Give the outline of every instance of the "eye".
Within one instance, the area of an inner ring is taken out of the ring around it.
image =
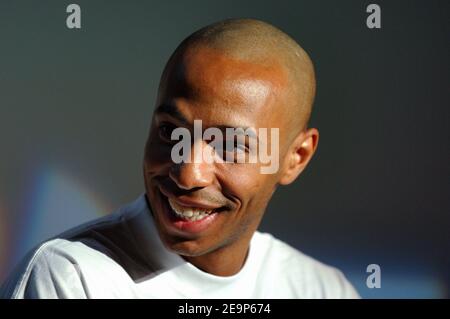
[[[232,146],[232,148],[225,150],[227,151],[235,153],[247,153],[249,152],[249,148],[247,144],[245,143],[249,140],[245,137],[241,137],[235,136],[233,140],[231,140],[225,141],[225,145],[227,149],[228,145]]]
[[[241,142],[235,139],[234,142],[231,140],[224,140],[222,146],[223,144],[223,153],[224,159],[231,159],[231,162],[237,163],[239,154],[245,154],[249,153],[249,148],[242,140]],[[231,155],[231,158],[227,157]]]
[[[168,123],[164,122],[166,123],[162,123],[158,128],[158,134],[161,139],[166,142],[172,142],[171,137],[173,130],[176,129],[176,126],[172,124]]]
[[[248,148],[247,145],[243,144],[244,143],[235,142],[234,145],[234,152],[239,153],[246,153],[248,152]]]

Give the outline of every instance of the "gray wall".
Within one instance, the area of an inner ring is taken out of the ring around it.
[[[68,30],[65,25],[67,1],[0,1],[0,7],[0,281],[23,253],[41,240],[83,221],[97,217],[133,199],[143,191],[141,160],[159,77],[167,58],[182,39],[198,28],[221,19],[233,17],[254,17],[273,23],[299,41],[316,63],[318,90],[312,122],[321,132],[318,151],[308,169],[293,186],[282,188],[276,193],[261,227],[308,254],[342,269],[364,297],[449,297],[449,291],[449,107],[449,1],[376,1],[382,8],[382,30],[370,30],[365,26],[367,1],[75,1],[82,7],[82,30]],[[382,270],[382,289],[368,289],[365,284],[366,265],[378,263]]]

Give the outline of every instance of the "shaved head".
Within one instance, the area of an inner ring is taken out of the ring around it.
[[[192,34],[181,43],[170,58],[162,75],[161,86],[165,85],[168,76],[173,70],[174,66],[190,53],[194,52],[199,48],[207,48],[242,62],[248,62],[263,68],[267,76],[274,77],[277,83],[284,86],[286,98],[281,110],[274,110],[285,118],[290,133],[289,140],[297,135],[300,131],[305,129],[309,120],[314,99],[316,83],[313,64],[307,53],[302,49],[298,43],[285,33],[277,28],[262,21],[251,19],[231,19],[218,22],[207,26]],[[277,73],[269,71],[277,67],[282,71]],[[247,94],[252,94],[250,87]],[[283,73],[287,76],[282,80]]]
[[[304,50],[290,37],[278,29],[262,21],[246,19],[232,19],[209,25],[192,34],[180,44],[170,58],[162,74],[154,113],[145,152],[144,173],[147,192],[160,236],[167,248],[177,253],[199,268],[214,274],[231,275],[237,272],[245,259],[250,239],[258,226],[269,202],[278,185],[287,185],[293,182],[305,168],[315,151],[319,134],[317,129],[307,127],[315,94],[315,77],[312,62]],[[230,128],[251,128],[262,132],[266,129],[270,130],[270,134],[257,133],[259,156],[264,149],[271,153],[270,162],[276,168],[266,175],[261,169],[268,162],[261,160],[255,162],[191,161],[173,161],[172,151],[178,146],[172,137],[181,129],[186,133],[194,132],[194,138],[187,137],[186,155],[195,153],[196,145],[203,145],[209,149],[213,143],[223,148],[224,152],[213,152],[214,158],[221,159],[225,153],[233,158],[239,155],[250,156],[250,138],[242,142],[226,135],[218,134],[208,138],[195,138],[195,124],[201,122],[201,133],[211,129],[217,129],[221,132]],[[196,222],[180,220],[169,203],[175,202],[182,206],[197,205],[212,208],[211,224],[203,223],[204,228],[196,228]]]

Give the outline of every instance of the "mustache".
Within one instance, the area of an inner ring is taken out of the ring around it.
[[[204,188],[195,188],[187,190],[179,188],[174,182],[166,178],[162,180],[156,178],[156,185],[160,188],[166,193],[172,194],[176,197],[186,196],[191,198],[192,200],[196,200],[209,203],[209,204],[219,206],[223,206],[228,209],[233,209],[235,206],[235,204],[220,193],[213,192]]]

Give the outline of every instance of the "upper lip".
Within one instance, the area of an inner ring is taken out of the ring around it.
[[[177,197],[171,194],[166,191],[161,187],[159,187],[160,190],[162,194],[173,201],[181,206],[189,207],[194,208],[198,208],[206,210],[213,210],[219,208],[223,206],[220,206],[215,205],[201,201],[195,200],[184,195]]]

